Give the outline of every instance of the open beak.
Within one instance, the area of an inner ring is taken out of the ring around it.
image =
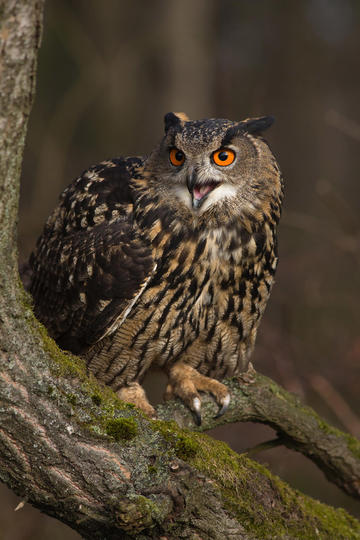
[[[192,196],[192,205],[194,209],[199,209],[211,191],[217,187],[221,183],[211,180],[199,183],[198,178],[196,171],[193,171],[187,180],[187,186],[189,191]]]

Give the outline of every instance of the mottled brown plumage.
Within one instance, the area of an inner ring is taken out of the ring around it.
[[[247,369],[258,326],[269,296],[277,263],[276,229],[280,215],[282,192],[281,176],[275,159],[259,133],[273,123],[271,118],[252,119],[240,122],[217,119],[189,122],[185,115],[170,113],[165,117],[165,137],[147,158],[112,159],[89,169],[63,192],[58,206],[48,220],[30,260],[32,271],[31,292],[34,298],[35,312],[61,347],[82,355],[95,376],[118,392],[120,397],[136,404],[152,415],[153,411],[140,384],[150,366],[157,365],[164,369],[169,378],[166,396],[179,395],[200,418],[200,391],[211,391],[224,412],[229,402],[228,389],[218,380],[241,373]]]

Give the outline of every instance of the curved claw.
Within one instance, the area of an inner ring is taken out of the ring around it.
[[[200,426],[202,421],[201,414],[201,402],[199,398],[198,397],[194,397],[192,405],[193,405],[192,411],[194,415],[196,425],[199,426]]]
[[[223,400],[222,405],[218,412],[214,417],[216,419],[222,416],[228,409],[230,402],[230,394],[227,394]]]

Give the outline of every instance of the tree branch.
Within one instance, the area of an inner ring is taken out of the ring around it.
[[[114,394],[86,375],[83,362],[60,351],[34,317],[28,300],[20,285],[16,270],[15,224],[18,199],[19,172],[28,116],[34,93],[36,56],[41,26],[43,4],[42,0],[0,0],[1,25],[0,34],[4,42],[0,50],[0,120],[2,141],[0,147],[0,479],[25,500],[68,524],[88,539],[166,538],[170,540],[181,538],[224,539],[311,538],[315,530],[318,539],[338,538],[355,539],[360,537],[360,523],[344,512],[323,505],[293,490],[258,464],[233,452],[224,444],[201,434],[182,429],[174,422],[152,421],[132,407],[118,400]],[[272,383],[261,385],[256,383],[240,386],[234,382],[229,383],[235,398],[226,420],[236,419],[235,405],[246,407],[255,420],[267,416],[273,426],[279,424],[290,439],[310,448],[311,440],[301,438],[306,429],[299,433],[290,422],[286,423],[285,410],[280,407],[281,393]],[[158,410],[169,417],[189,416],[180,403],[170,403]],[[273,413],[265,408],[272,406],[268,392],[277,394]],[[211,421],[205,409],[204,428],[210,427]],[[204,400],[210,411],[213,405]]]
[[[204,396],[202,425],[198,428],[191,414],[180,402],[170,402],[165,405],[159,405],[157,411],[160,418],[166,420],[175,419],[180,426],[195,430],[205,431],[226,423],[235,422],[257,422],[266,424],[275,429],[284,446],[302,453],[316,463],[325,474],[327,478],[350,495],[356,498],[360,498],[360,442],[355,438],[329,425],[309,407],[304,406],[296,396],[287,392],[270,379],[257,373],[253,370],[244,376],[240,382],[236,379],[227,382],[232,397],[229,409],[223,417],[215,418],[216,406],[211,398]]]
[[[179,428],[175,422],[151,421],[133,407],[118,400],[111,390],[100,386],[94,379],[87,377],[82,361],[61,352],[34,318],[29,306],[24,305],[25,317],[13,319],[1,334],[0,374],[0,478],[22,497],[42,510],[75,528],[85,538],[158,538],[165,535],[168,539],[182,538],[272,538],[277,534],[281,537],[310,537],[315,527],[319,532],[318,538],[356,538],[360,533],[360,524],[345,513],[328,507],[296,492],[255,462],[230,450],[225,444],[203,435]],[[184,408],[180,402],[169,402],[161,408],[178,419]],[[232,392],[248,393],[246,385],[240,390],[237,383],[231,383]],[[263,386],[263,393],[275,388],[271,383]],[[214,412],[213,404],[209,402],[204,407]],[[204,427],[211,426],[205,412]],[[1,313],[8,313],[2,301]],[[235,414],[235,405],[228,415]]]

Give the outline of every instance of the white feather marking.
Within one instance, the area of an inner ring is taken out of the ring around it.
[[[107,211],[108,207],[105,203],[103,203],[95,208],[94,213],[96,215],[98,215],[103,213]]]
[[[138,300],[143,293],[154,274],[157,268],[157,264],[155,263],[153,268],[150,274],[143,283],[135,297],[132,299],[127,307],[113,323],[108,327],[106,331],[97,341],[103,340],[106,336],[110,335],[120,327],[124,322],[128,316]]]
[[[182,185],[174,185],[172,189],[172,190],[175,195],[180,201],[184,203],[187,208],[192,209],[192,198],[190,193],[186,186]]]
[[[222,184],[214,189],[208,194],[206,199],[199,209],[199,213],[203,213],[205,211],[213,204],[217,203],[222,200],[228,198],[233,198],[236,194],[236,190],[235,186],[233,186],[226,184]]]
[[[98,225],[102,223],[105,219],[105,217],[102,213],[101,215],[95,215],[93,219],[95,224]]]
[[[256,245],[255,239],[252,237],[251,237],[249,242],[247,246],[247,248],[249,252],[250,255],[255,255],[257,246]]]

